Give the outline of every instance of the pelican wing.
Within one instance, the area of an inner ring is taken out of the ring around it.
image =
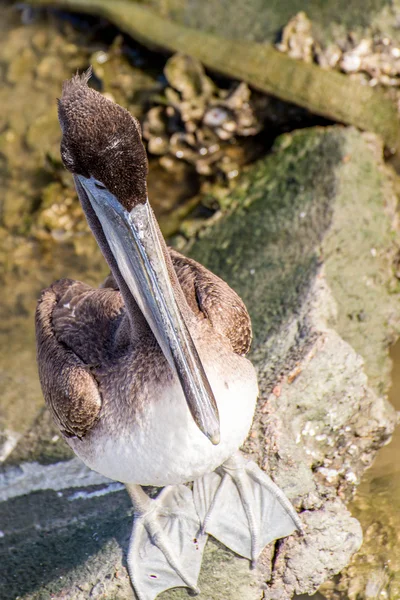
[[[96,311],[91,310],[95,304],[104,314],[104,303],[98,302],[96,295],[119,294],[110,290],[96,290],[80,282],[65,279],[57,282],[42,292],[36,311],[36,334],[39,375],[45,399],[57,424],[64,435],[82,437],[95,425],[101,408],[102,401],[97,383],[91,371],[91,364],[97,359],[98,353],[103,346],[103,337],[108,334],[93,322],[96,317]],[[118,312],[121,303],[117,302],[114,313]]]
[[[221,279],[197,262],[182,255],[169,247],[170,255],[181,286],[191,309],[196,313],[201,313],[208,319],[215,330],[226,337],[230,342],[233,350],[236,354],[245,355],[249,351],[252,339],[252,331],[250,317],[244,304],[238,295]]]

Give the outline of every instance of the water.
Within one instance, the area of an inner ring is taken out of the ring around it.
[[[398,426],[390,443],[380,450],[371,468],[366,472],[355,497],[349,508],[352,513],[360,522],[363,529],[364,541],[360,550],[353,558],[348,568],[333,581],[324,585],[321,592],[311,597],[316,600],[327,598],[334,600],[397,600],[400,596],[400,429]],[[400,410],[400,341],[391,348],[391,357],[393,362],[392,375],[392,383],[389,398],[396,410]],[[302,595],[295,598],[299,600],[305,600],[312,596]]]
[[[355,568],[355,575],[360,579],[365,578],[365,586],[370,598],[400,598],[400,428],[397,427],[390,444],[381,449],[371,468],[367,471],[358,490],[357,495],[350,508],[355,517],[359,519],[363,527],[364,535],[364,544],[359,554],[353,561]],[[392,349],[391,356],[393,360],[392,383],[389,398],[396,410],[400,411],[400,341]]]

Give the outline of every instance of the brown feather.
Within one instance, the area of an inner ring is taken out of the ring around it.
[[[170,248],[169,252],[180,284],[187,300],[193,312],[200,311],[204,317],[208,319],[214,330],[221,334],[228,339],[234,352],[240,355],[246,355],[251,347],[252,335],[251,320],[244,304],[238,295],[221,279],[207,269],[202,265]]]
[[[61,155],[66,168],[76,175],[92,176],[101,182],[129,211],[135,204],[146,202],[147,194],[146,180],[148,168],[146,153],[141,140],[141,131],[139,122],[128,111],[86,85],[92,72],[88,71],[81,76],[77,75],[64,83],[62,96],[58,103],[58,113],[63,135],[61,143]]]
[[[102,402],[97,384],[86,365],[71,348],[59,340],[55,335],[52,323],[52,316],[60,298],[66,289],[77,286],[77,282],[69,280],[61,280],[42,292],[37,306],[36,317],[37,358],[39,370],[39,375],[45,399],[51,411],[55,421],[64,435],[71,436],[83,437],[88,430],[92,428],[98,417]]]
[[[116,361],[129,370],[131,362],[128,356],[138,352],[134,342],[130,342],[127,324],[124,320],[125,311],[123,301],[111,274],[98,290],[80,282],[71,280],[60,280],[44,291],[38,303],[36,314],[36,327],[39,374],[45,398],[54,418],[64,435],[83,437],[96,423],[102,406],[101,395],[103,380]],[[236,293],[223,281],[197,262],[169,248],[170,256],[181,287],[190,308],[198,319],[207,319],[212,328],[225,339],[235,353],[243,355],[249,351],[252,336],[250,319],[244,304]],[[160,367],[159,353],[153,350],[151,368],[157,373]],[[132,386],[129,382],[133,378],[133,384],[140,383],[141,372],[130,373],[124,385]],[[146,347],[151,342],[147,338]]]

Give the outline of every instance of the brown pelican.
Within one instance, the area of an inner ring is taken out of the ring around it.
[[[87,86],[90,72],[65,82],[58,112],[62,131],[61,153],[64,164],[73,174],[79,198],[92,231],[113,274],[99,290],[69,279],[59,280],[43,291],[36,312],[37,347],[39,371],[44,397],[63,436],[77,455],[91,468],[126,485],[134,506],[135,517],[127,561],[132,583],[140,600],[153,600],[162,590],[183,585],[195,591],[207,532],[254,563],[263,547],[269,542],[301,528],[300,520],[286,497],[265,473],[238,452],[250,428],[258,392],[255,369],[245,357],[251,342],[251,322],[243,302],[227,284],[199,264],[167,248],[148,201],[146,188],[147,162],[138,122],[124,109]],[[166,486],[156,499],[149,498],[142,485]],[[193,489],[182,484],[193,481]]]

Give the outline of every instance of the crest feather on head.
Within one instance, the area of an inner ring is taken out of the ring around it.
[[[66,168],[75,174],[97,178],[128,210],[135,204],[145,202],[147,195],[146,181],[148,168],[146,153],[142,143],[140,124],[128,111],[88,86],[92,71],[91,67],[81,75],[77,74],[63,84],[62,96],[58,103],[58,115],[63,135],[61,143],[61,156]]]

